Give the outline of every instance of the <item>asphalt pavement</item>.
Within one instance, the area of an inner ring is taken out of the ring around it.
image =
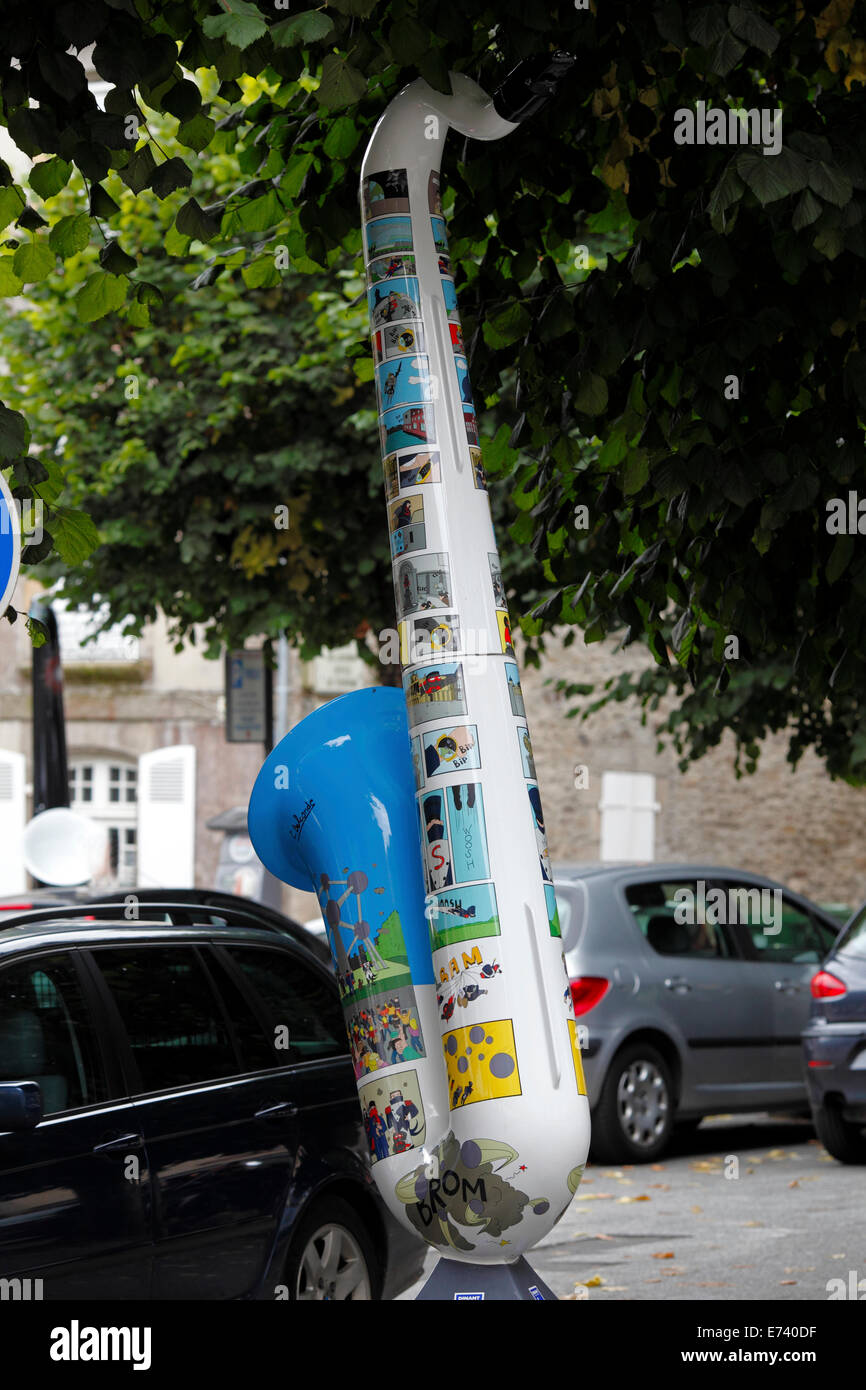
[[[808,1122],[761,1115],[707,1118],[697,1131],[677,1138],[668,1154],[652,1165],[588,1165],[575,1199],[558,1225],[528,1254],[529,1262],[561,1299],[617,1301],[642,1300],[767,1300],[786,1302],[851,1297],[862,1279],[858,1297],[866,1301],[866,1168],[839,1164],[824,1151]],[[413,1299],[420,1283],[401,1296]],[[436,1262],[431,1252],[427,1269]]]

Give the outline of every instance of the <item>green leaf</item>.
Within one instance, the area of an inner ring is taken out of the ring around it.
[[[210,143],[216,129],[215,122],[203,112],[199,112],[190,119],[184,122],[178,127],[177,138],[181,144],[198,152],[204,150]]]
[[[120,211],[119,206],[100,183],[94,183],[91,188],[90,209],[91,215],[97,217],[110,218]]]
[[[0,231],[16,219],[26,205],[25,195],[17,185],[11,184],[0,189]]]
[[[102,267],[114,275],[127,274],[136,269],[137,263],[134,257],[126,253],[115,239],[111,239],[101,250],[99,254],[99,262]]]
[[[276,48],[290,47],[296,44],[316,42],[328,36],[332,31],[334,26],[330,18],[316,10],[306,10],[275,25],[271,30],[271,37]]]
[[[310,151],[302,154],[291,156],[285,172],[279,182],[280,192],[287,201],[292,201],[297,197],[307,173],[314,161],[314,156]]]
[[[649,479],[649,460],[646,451],[642,449],[633,449],[628,455],[622,477],[623,491],[627,497],[638,492]]]
[[[187,79],[174,83],[164,95],[160,104],[162,109],[173,115],[181,121],[187,121],[194,117],[201,107],[201,93],[196,83]]]
[[[175,224],[179,233],[206,242],[214,238],[220,232],[221,215],[209,213],[202,209],[195,198],[190,198],[179,210],[175,220]]]
[[[734,159],[728,163],[710,198],[707,209],[710,216],[714,217],[724,211],[732,204],[739,200],[744,190],[744,185],[737,172]]]
[[[851,199],[853,191],[851,182],[845,174],[836,167],[825,162],[812,161],[808,167],[808,184],[817,195],[826,201],[840,207],[845,206]]]
[[[360,131],[352,118],[348,116],[340,116],[332,123],[324,140],[323,147],[324,152],[330,159],[345,159],[352,153],[360,138]]]
[[[208,16],[203,21],[202,27],[207,37],[215,39],[224,38],[237,49],[245,49],[268,32],[267,25],[257,7],[246,0],[221,0],[230,13]]]
[[[69,566],[79,566],[100,544],[99,532],[90,517],[82,510],[56,506],[52,509],[51,522],[55,546],[63,561]]]
[[[42,199],[47,199],[57,194],[67,183],[72,171],[72,165],[59,157],[55,156],[45,161],[41,161],[33,166],[29,175],[29,185]]]
[[[221,231],[224,236],[230,237],[242,232],[254,232],[266,230],[282,220],[284,216],[284,209],[275,189],[271,188],[263,195],[228,206],[222,218]]]
[[[77,316],[81,322],[92,322],[119,308],[125,301],[128,288],[128,279],[100,270],[90,275],[76,295]]]
[[[431,47],[431,35],[429,26],[425,26],[412,16],[408,16],[395,22],[389,30],[388,39],[395,61],[402,66],[415,66],[423,55]]]
[[[55,255],[45,240],[33,240],[19,247],[13,256],[12,269],[24,284],[43,281],[55,267]]]
[[[13,267],[13,256],[3,255],[0,258],[0,297],[7,297],[19,294],[23,286],[21,279],[15,273]]]
[[[281,283],[282,277],[276,266],[272,255],[264,255],[253,260],[250,264],[243,267],[241,273],[244,281],[248,288],[272,287]]]
[[[728,22],[732,31],[748,43],[770,56],[779,44],[779,32],[754,11],[737,5],[731,5],[728,10]]]
[[[839,535],[836,539],[830,554],[825,571],[826,581],[831,585],[837,581],[847,567],[854,554],[855,544],[855,537],[851,535]]]
[[[699,7],[688,7],[687,27],[689,36],[702,48],[706,48],[725,33],[727,28],[724,12],[720,4]]]
[[[482,331],[485,341],[491,347],[496,349],[506,347],[526,335],[532,324],[532,319],[523,302],[517,301],[509,305],[490,320],[485,320]]]
[[[736,161],[737,171],[761,203],[766,205],[804,187],[806,180],[805,162],[793,150],[783,151],[777,156],[768,156],[750,150],[741,152]],[[783,163],[784,153],[790,157]]]
[[[715,43],[711,51],[709,65],[710,71],[720,76],[726,76],[739,62],[746,51],[746,45],[742,43],[731,33],[726,31]]]
[[[792,227],[794,231],[798,231],[814,222],[823,210],[821,203],[808,187],[802,194],[795,208],[792,220]]]
[[[0,401],[0,458],[9,460],[27,452],[30,440],[30,431],[23,415],[16,411],[9,409]]]
[[[52,227],[49,236],[49,246],[54,253],[66,259],[85,249],[89,243],[91,231],[91,218],[86,212],[64,216]]]
[[[324,59],[320,84],[315,94],[317,101],[323,106],[331,110],[355,104],[365,95],[367,88],[366,78],[343,57],[330,52]]]
[[[189,186],[192,181],[192,175],[190,170],[183,160],[177,155],[160,164],[156,169],[150,180],[150,187],[159,199],[163,199],[176,189]]]
[[[608,386],[604,378],[594,373],[587,373],[581,380],[574,399],[575,408],[589,415],[601,414],[606,409],[608,402]]]
[[[146,144],[132,153],[126,165],[120,173],[120,177],[133,193],[139,193],[149,184],[157,165],[149,144]]]

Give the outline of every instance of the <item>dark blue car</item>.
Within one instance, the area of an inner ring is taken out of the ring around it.
[[[392,1297],[420,1275],[425,1247],[393,1221],[375,1192],[334,976],[313,954],[284,934],[240,926],[184,926],[66,920],[0,928],[0,1279],[4,1297],[59,1299],[355,1299]]]
[[[852,918],[811,983],[812,1002],[810,1020],[803,1034],[806,1076],[813,1117],[818,1135],[829,1153],[844,1163],[866,1163],[866,904]]]

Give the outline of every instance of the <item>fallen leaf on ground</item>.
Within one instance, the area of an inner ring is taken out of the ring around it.
[[[653,1252],[651,1257],[657,1259],[672,1259],[675,1257],[673,1251],[665,1251],[663,1252]]]
[[[578,1193],[576,1197],[577,1201],[604,1199],[609,1199],[613,1197],[613,1194],[600,1192],[598,1193]]]
[[[577,1281],[574,1287],[578,1287],[579,1284],[585,1287],[597,1287],[603,1285],[604,1281],[600,1275],[595,1275],[584,1281]]]
[[[768,1158],[776,1160],[784,1158],[786,1156],[784,1151],[780,1149],[772,1149],[767,1155]]]
[[[653,1188],[658,1190],[669,1191],[670,1189],[670,1184],[664,1183],[654,1183],[648,1185]]]
[[[787,1280],[780,1281],[780,1286],[791,1285],[795,1285],[799,1282],[797,1280],[789,1279]]]
[[[790,1181],[788,1185],[789,1188],[798,1188],[800,1184],[799,1185],[799,1180],[795,1179]]]
[[[652,1164],[651,1167],[652,1171],[664,1171],[666,1165],[660,1164]]]
[[[600,1240],[612,1241],[616,1238],[611,1235],[604,1233],[599,1233],[593,1238]]]
[[[699,1281],[697,1284],[698,1287],[731,1287],[731,1284],[723,1281]]]
[[[703,1209],[699,1205],[695,1205],[691,1207],[691,1211],[695,1214],[702,1213]]]
[[[655,1284],[656,1283],[663,1282],[659,1276],[654,1278],[647,1278],[642,1282]]]
[[[632,1203],[646,1201],[650,1201],[651,1199],[648,1195],[644,1194],[639,1195],[630,1195],[622,1196],[616,1199],[619,1204]]]
[[[744,1223],[745,1227],[763,1227],[764,1223],[760,1221],[752,1220]]]

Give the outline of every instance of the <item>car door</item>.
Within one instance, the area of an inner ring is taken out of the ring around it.
[[[231,980],[217,991],[208,962],[208,944],[157,941],[96,948],[92,955],[125,1033],[126,1058],[133,1078],[133,1098],[150,1156],[155,1230],[154,1296],[163,1299],[226,1299],[244,1296],[253,1288],[269,1250],[290,1182],[296,1137],[290,1100],[266,1077],[274,1059],[268,1041],[245,1001],[233,997]]]
[[[645,969],[640,988],[643,1004],[663,1020],[680,1045],[683,1065],[680,1109],[709,1112],[738,1104],[749,1075],[753,1029],[743,992],[745,964],[723,915],[712,911],[707,900],[709,883],[696,877],[664,878],[650,875],[625,887],[626,899],[645,940]]]
[[[765,1066],[771,1103],[782,1104],[806,1099],[802,1057],[801,1034],[808,1020],[810,1009],[810,982],[815,970],[832,943],[832,933],[816,921],[805,906],[780,889],[765,890],[764,907],[760,913],[752,911],[740,926],[750,977],[755,1016],[769,1022]]]
[[[110,1037],[105,1034],[106,1021],[75,951],[49,951],[18,959],[0,968],[0,1081],[32,1080],[40,1084],[44,1118],[32,1131],[0,1133],[0,1277],[41,1279],[44,1299],[142,1299],[150,1295],[152,1247],[147,1157],[136,1109],[126,1095]]]

